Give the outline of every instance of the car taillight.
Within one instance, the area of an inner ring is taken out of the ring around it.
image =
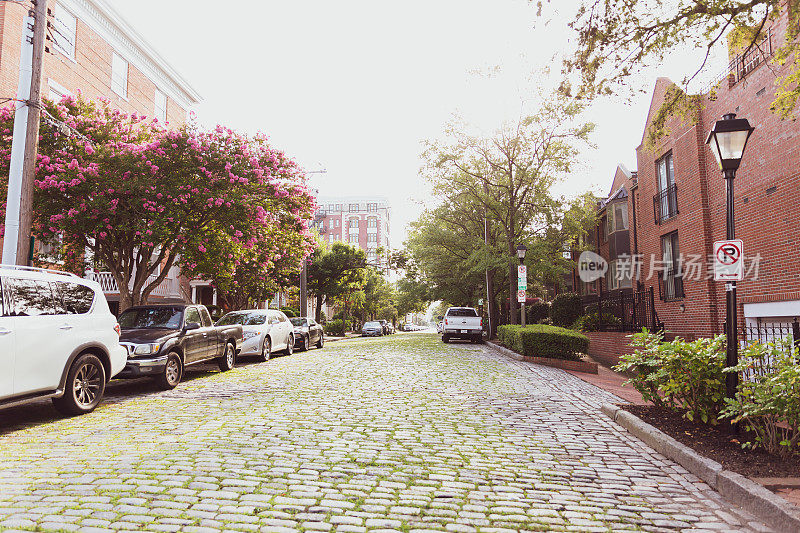
[[[121,335],[121,329],[119,324],[118,323],[114,325],[114,331],[119,335],[117,336]]]
[[[479,326],[482,327],[482,316],[479,320]]]
[[[445,325],[449,325],[448,319],[445,319]]]

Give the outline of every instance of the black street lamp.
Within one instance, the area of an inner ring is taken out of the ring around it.
[[[517,245],[517,255],[520,261],[520,265],[524,265],[524,259],[527,251],[527,247],[523,244]],[[521,302],[521,320],[520,325],[525,326],[526,324],[525,301]],[[519,289],[519,282],[520,278],[518,276],[518,291]],[[526,281],[525,286],[527,286],[527,276]]]
[[[737,119],[735,114],[731,113],[723,115],[723,119],[716,122],[707,139],[706,144],[710,146],[722,172],[726,183],[727,202],[726,219],[726,240],[735,239],[734,209],[734,180],[736,171],[739,167],[748,140],[754,129],[749,123],[747,119]],[[729,368],[738,364],[738,333],[736,281],[727,281],[726,286],[726,330],[727,342],[726,363]],[[738,385],[738,373],[732,372],[726,375],[726,397],[734,399]]]

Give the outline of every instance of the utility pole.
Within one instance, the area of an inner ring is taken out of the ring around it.
[[[31,254],[30,241],[33,210],[33,188],[38,149],[39,129],[41,113],[41,82],[46,30],[47,4],[46,0],[32,0],[34,8],[29,10],[23,22],[23,29],[19,77],[12,143],[2,263],[7,264],[27,265]]]

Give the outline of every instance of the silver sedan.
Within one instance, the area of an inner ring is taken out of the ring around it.
[[[225,325],[238,324],[242,326],[243,332],[243,340],[239,354],[246,356],[250,355],[255,356],[264,361],[268,360],[272,354],[281,351],[289,356],[293,353],[295,343],[293,327],[287,316],[283,312],[276,310],[253,309],[230,312],[218,320],[217,325]]]

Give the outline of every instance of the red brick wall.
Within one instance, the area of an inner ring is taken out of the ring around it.
[[[588,354],[594,359],[606,366],[612,366],[617,364],[621,355],[629,353],[633,353],[633,349],[630,345],[629,333],[617,332],[590,332],[586,333],[590,340]]]
[[[74,94],[81,92],[86,98],[95,99],[103,96],[109,98],[113,106],[128,113],[134,112],[150,117],[154,116],[156,84],[129,62],[127,99],[122,98],[111,90],[111,65],[114,49],[78,17],[76,42],[75,61],[62,54],[49,42],[50,53],[45,54],[42,82],[42,95],[48,97],[48,78],[52,79]],[[22,22],[26,10],[21,6],[2,1],[0,8],[0,97],[15,97],[18,83]],[[186,123],[187,111],[167,95],[167,119],[171,126],[178,127]],[[56,4],[55,0],[49,0],[48,4],[51,8]]]

